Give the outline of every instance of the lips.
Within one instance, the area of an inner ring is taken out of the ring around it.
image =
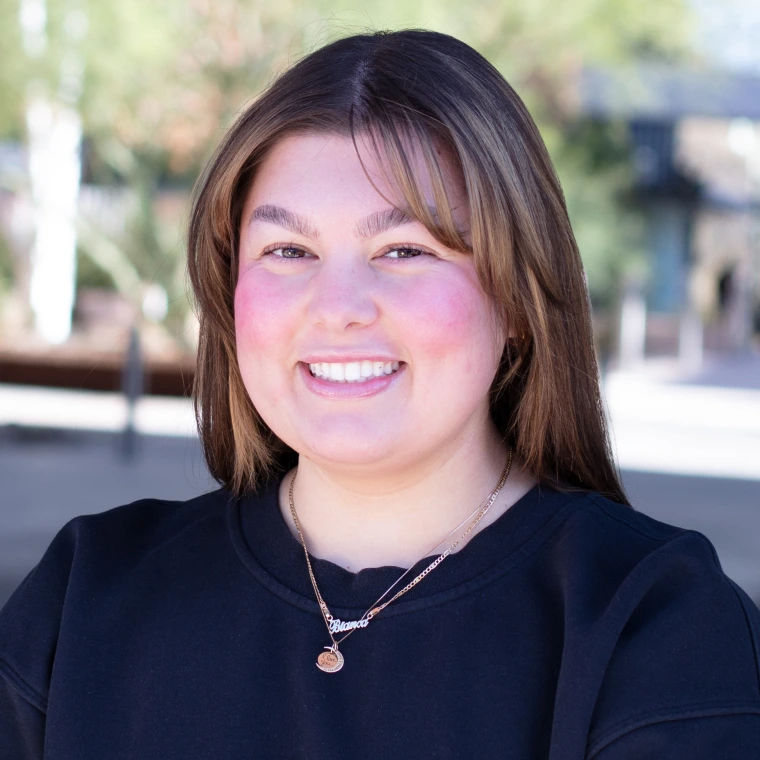
[[[399,382],[405,373],[406,367],[405,362],[399,362],[397,369],[388,374],[383,373],[379,376],[373,375],[365,379],[356,381],[337,381],[312,374],[308,364],[299,361],[298,366],[300,378],[308,390],[324,398],[336,399],[363,398],[381,393]]]

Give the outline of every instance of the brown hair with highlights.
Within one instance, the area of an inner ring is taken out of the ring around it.
[[[188,267],[200,322],[198,361],[193,393],[202,447],[210,473],[236,495],[252,491],[295,464],[298,456],[265,425],[246,392],[237,363],[233,306],[238,267],[239,230],[243,205],[260,161],[280,138],[300,131],[366,136],[404,197],[405,208],[445,246],[473,255],[483,290],[494,299],[502,319],[517,337],[508,339],[489,395],[492,419],[521,462],[543,482],[565,491],[594,490],[617,502],[628,504],[613,461],[602,402],[592,330],[591,309],[582,265],[559,182],[539,132],[520,98],[495,68],[471,47],[450,36],[420,29],[357,35],[337,40],[308,55],[276,79],[237,120],[218,147],[196,187],[190,221]],[[444,173],[436,147],[444,144],[455,158],[464,179],[471,223],[469,242],[456,229],[443,180]],[[435,214],[430,211],[410,166],[409,138],[420,148],[433,183]]]

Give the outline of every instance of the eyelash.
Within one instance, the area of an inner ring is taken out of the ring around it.
[[[386,258],[386,254],[396,251],[411,252],[419,254],[415,256],[392,258],[388,257],[390,261],[398,262],[410,259],[418,258],[418,255],[433,255],[426,251],[413,245],[399,245],[388,248],[381,256]],[[262,257],[271,254],[275,251],[280,250],[284,250],[297,251],[303,253],[309,253],[298,246],[287,244],[278,244],[267,247],[262,253]],[[306,257],[295,257],[277,256],[278,259],[294,261],[302,260]]]

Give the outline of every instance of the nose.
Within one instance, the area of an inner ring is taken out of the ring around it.
[[[331,331],[339,332],[351,327],[355,327],[372,324],[378,317],[374,278],[370,268],[354,261],[350,263],[340,257],[327,258],[312,279],[310,285],[308,316],[312,324],[321,325]]]

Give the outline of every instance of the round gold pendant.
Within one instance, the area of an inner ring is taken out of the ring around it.
[[[318,656],[316,665],[323,671],[331,673],[339,671],[343,667],[344,661],[344,657],[338,650],[336,646],[325,647],[328,651],[322,653]]]

